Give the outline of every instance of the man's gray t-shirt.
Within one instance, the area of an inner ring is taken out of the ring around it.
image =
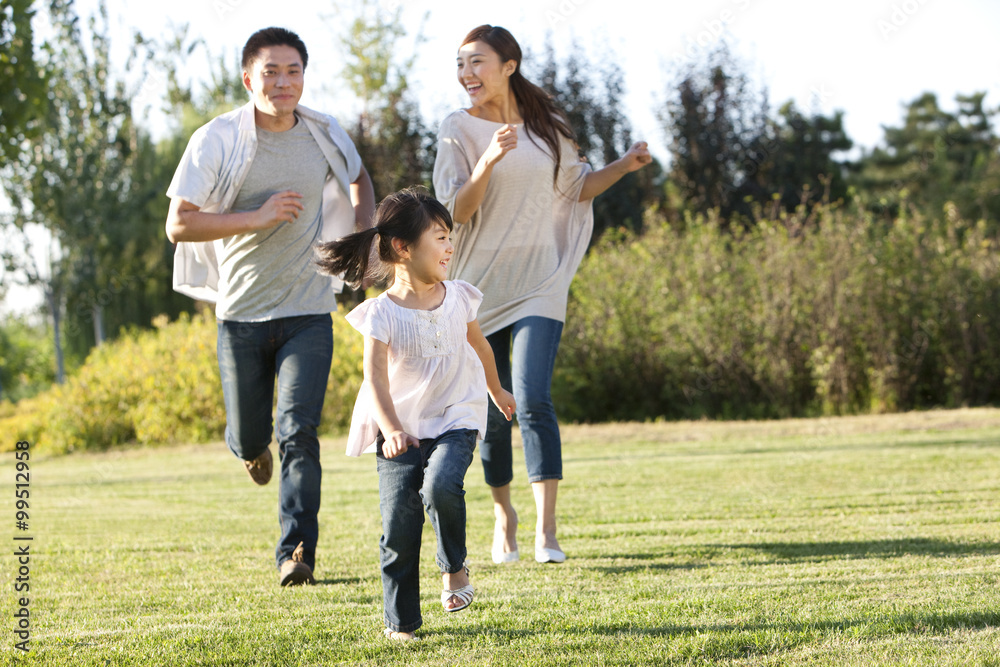
[[[337,310],[336,299],[328,277],[317,273],[313,248],[320,238],[321,224],[322,191],[330,167],[304,122],[299,120],[293,128],[284,132],[271,132],[257,127],[258,146],[247,176],[232,207],[231,212],[243,212],[259,209],[274,193],[290,190],[301,193],[304,208],[293,222],[280,224],[274,228],[222,238],[223,250],[219,257],[220,282],[216,314],[219,319],[238,321],[263,321],[292,316],[327,313]]]

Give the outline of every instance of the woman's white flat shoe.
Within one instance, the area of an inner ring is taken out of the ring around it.
[[[492,559],[494,563],[499,564],[519,561],[519,551],[517,550],[510,552],[505,552],[494,550],[492,552]]]
[[[566,555],[562,550],[540,547],[535,547],[535,558],[538,563],[563,563],[566,559]]]

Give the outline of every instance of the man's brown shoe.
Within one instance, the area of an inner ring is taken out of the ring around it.
[[[251,479],[258,485],[265,485],[271,480],[273,469],[273,457],[268,447],[262,454],[252,461],[248,461],[244,460],[244,464]]]
[[[306,584],[315,584],[315,580],[311,568],[302,561],[303,557],[303,544],[301,541],[294,551],[291,558],[283,562],[280,567],[280,584],[282,587]]]

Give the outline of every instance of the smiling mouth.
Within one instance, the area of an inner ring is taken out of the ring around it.
[[[476,93],[480,91],[483,84],[475,83],[466,85],[467,92],[471,95]]]

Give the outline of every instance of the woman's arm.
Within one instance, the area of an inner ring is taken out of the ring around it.
[[[363,368],[365,380],[368,382],[372,395],[375,419],[384,438],[383,453],[386,458],[392,458],[404,452],[411,446],[419,447],[419,440],[403,431],[401,423],[395,410],[389,389],[388,372],[388,344],[366,335],[365,342]]]
[[[485,371],[488,391],[494,403],[506,417],[510,421],[516,408],[516,404],[513,395],[501,387],[492,348],[482,332],[477,320],[468,323],[467,340],[479,356]]]
[[[469,178],[462,186],[456,195],[453,218],[454,222],[462,224],[468,222],[479,208],[483,201],[493,168],[509,151],[515,149],[517,145],[517,131],[515,126],[506,124],[495,132],[489,145],[478,161]]]
[[[600,170],[590,172],[586,177],[578,201],[585,201],[593,198],[603,193],[627,174],[638,170],[652,161],[646,142],[638,142],[633,144],[625,155]]]

